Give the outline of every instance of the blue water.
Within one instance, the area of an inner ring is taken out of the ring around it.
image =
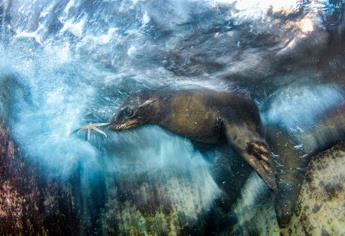
[[[88,122],[106,122],[114,114],[124,98],[138,91],[150,88],[166,88],[204,87],[221,90],[241,89],[251,93],[259,105],[266,109],[262,115],[265,122],[280,123],[284,129],[306,128],[323,108],[333,105],[343,99],[342,90],[332,83],[318,86],[319,95],[315,95],[314,88],[302,87],[297,90],[281,87],[297,81],[318,81],[319,73],[315,68],[313,57],[317,57],[317,51],[307,59],[303,58],[303,48],[314,47],[321,50],[326,43],[328,30],[338,24],[340,4],[330,4],[326,1],[314,1],[304,4],[293,1],[271,1],[173,0],[163,1],[121,0],[108,1],[52,0],[1,0],[0,5],[0,54],[1,114],[11,126],[11,133],[27,158],[43,167],[48,176],[67,179],[82,166],[85,179],[89,181],[100,172],[107,176],[150,173],[152,180],[161,178],[162,172],[168,172],[164,178],[180,177],[189,188],[186,194],[174,195],[167,192],[173,202],[181,204],[190,192],[194,193],[193,204],[207,209],[221,192],[210,174],[210,164],[205,158],[188,140],[174,135],[154,126],[123,133],[107,132],[108,139],[93,133],[90,141],[86,142],[83,135],[74,134],[74,130]],[[303,62],[303,66],[285,69],[287,57]],[[315,96],[322,96],[324,102],[314,109],[310,107]],[[198,210],[192,210],[182,206],[180,210],[188,215],[198,214]],[[175,191],[184,190],[184,185],[180,183],[173,186]],[[286,104],[286,93],[292,94],[290,102]],[[306,112],[305,107],[309,107],[308,114],[301,118],[301,112]],[[273,97],[267,109],[267,95]],[[289,72],[289,76],[282,76],[280,70]],[[301,7],[305,10],[303,14],[296,14]],[[307,102],[298,103],[302,99]]]

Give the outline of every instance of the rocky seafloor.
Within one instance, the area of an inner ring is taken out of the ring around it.
[[[72,184],[66,184],[62,185],[53,180],[47,180],[43,177],[39,167],[34,166],[32,163],[28,163],[20,154],[20,150],[10,138],[4,125],[0,125],[0,235],[49,235],[53,234],[62,235],[73,235],[79,233],[79,226],[78,211],[75,200],[72,196],[74,190]]]
[[[163,201],[159,191],[164,192],[164,185],[183,185],[182,180],[167,177],[162,183],[149,186],[149,179],[145,180],[141,175],[141,182],[126,178],[120,179],[107,193],[107,202],[98,217],[97,221],[98,226],[94,226],[95,231],[89,230],[92,228],[83,217],[82,210],[86,200],[80,194],[78,176],[71,177],[70,181],[62,181],[46,178],[38,165],[29,162],[21,156],[20,150],[8,136],[6,128],[2,125],[0,129],[0,235],[76,235],[80,234],[127,235],[200,235],[204,234],[239,235],[343,235],[345,231],[345,174],[344,170],[345,162],[345,144],[341,143],[315,156],[309,165],[299,196],[296,210],[288,227],[283,230],[279,230],[275,217],[273,202],[270,197],[247,213],[238,223],[231,222],[231,217],[226,220],[222,220],[217,227],[212,222],[212,213],[218,210],[212,209],[211,213],[202,208],[197,209],[187,203],[193,201],[195,193],[186,185],[184,189],[185,193],[190,192],[191,199],[186,200],[185,204],[174,202]],[[154,196],[155,200],[149,199],[149,203],[145,206],[145,198]],[[121,187],[121,182],[130,185],[132,189]],[[215,227],[218,231],[211,232],[210,227]],[[189,214],[183,214],[189,206]],[[226,224],[233,225],[229,229]],[[123,194],[123,199],[118,197]],[[216,203],[213,208],[218,208]]]
[[[251,235],[254,231],[254,235],[345,235],[345,187],[344,183],[345,177],[344,166],[345,158],[345,143],[340,143],[314,156],[307,169],[306,176],[303,182],[298,198],[297,206],[289,224],[285,229],[279,230],[275,216],[273,204],[269,201],[261,205],[244,217],[245,219],[238,225],[234,232],[238,234]]]

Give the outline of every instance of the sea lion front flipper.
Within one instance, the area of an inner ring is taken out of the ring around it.
[[[266,143],[262,137],[256,132],[251,130],[244,125],[228,123],[225,122],[224,126],[225,128],[225,133],[229,143],[234,147],[239,154],[256,170],[259,175],[271,189],[275,190],[277,189],[275,168],[271,153]]]

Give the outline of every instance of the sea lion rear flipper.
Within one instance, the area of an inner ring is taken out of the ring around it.
[[[309,156],[298,144],[289,133],[273,125],[266,126],[266,138],[271,147],[278,156],[276,161],[277,165],[277,180],[278,190],[276,191],[275,202],[274,204],[277,217],[278,223],[281,228],[288,226],[292,215],[295,211],[298,194],[300,190],[300,186],[304,179],[305,169],[309,161]]]
[[[276,174],[274,164],[271,153],[266,143],[261,136],[257,133],[249,129],[244,125],[225,123],[225,133],[229,143],[234,147],[239,154],[256,170],[259,175],[271,189],[275,190],[277,189],[276,178]]]

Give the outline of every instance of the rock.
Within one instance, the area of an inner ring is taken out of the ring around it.
[[[211,207],[212,201],[215,197],[213,194],[219,195],[211,190],[217,186],[208,186],[212,184],[216,185],[211,181],[211,177],[206,178],[206,182],[200,181],[199,185],[195,184],[200,176],[187,170],[187,173],[181,172],[177,176],[176,172],[167,167],[159,170],[149,172],[124,174],[118,174],[113,182],[109,181],[110,186],[107,192],[107,202],[101,219],[104,234],[109,235],[200,235],[203,231],[204,222],[199,222],[204,217]],[[202,174],[209,175],[204,167],[198,169]],[[204,191],[199,191],[201,187]],[[185,176],[189,173],[189,177]]]
[[[239,216],[237,213],[237,224],[231,229],[226,231],[223,235],[268,235],[272,236],[285,235],[296,235],[300,236],[307,235],[345,235],[345,143],[341,143],[333,147],[314,156],[308,165],[305,177],[298,197],[297,206],[288,226],[284,229],[279,229],[274,209],[274,204],[273,196],[263,199],[256,203],[255,206],[249,209],[243,209]]]
[[[50,234],[65,235],[92,234],[96,233],[108,235],[139,235],[144,234],[171,235],[198,234],[203,236],[211,224],[213,230],[215,226],[206,215],[208,208],[199,203],[198,197],[204,196],[206,192],[195,194],[197,189],[191,188],[173,173],[161,175],[161,181],[156,183],[151,175],[136,176],[132,178],[125,176],[117,176],[116,180],[110,181],[105,196],[107,200],[105,205],[97,205],[100,198],[95,198],[94,193],[86,197],[82,193],[79,174],[64,182],[45,177],[40,166],[25,159],[8,135],[4,125],[0,125],[0,235],[45,235]],[[237,219],[237,224],[232,228],[231,215],[218,226],[226,230],[223,235],[345,235],[345,143],[335,146],[315,156],[310,163],[298,199],[297,207],[289,225],[286,229],[280,230],[277,224],[273,204],[272,196],[258,202],[254,208],[244,209],[242,219]],[[93,209],[101,209],[102,215],[84,213]],[[219,215],[215,203],[210,210],[212,214]],[[99,226],[91,222],[99,222]],[[187,200],[184,195],[190,196]]]
[[[345,235],[345,143],[341,143],[321,153],[314,158],[309,165],[306,177],[301,189],[299,196],[296,212],[291,221],[286,233],[286,235]]]
[[[62,235],[75,235],[79,233],[79,223],[77,211],[72,193],[72,186],[68,184],[63,185],[56,180],[44,180],[42,173],[39,168],[30,163],[21,156],[14,142],[10,139],[4,126],[0,124],[0,235],[45,235],[49,234]]]

